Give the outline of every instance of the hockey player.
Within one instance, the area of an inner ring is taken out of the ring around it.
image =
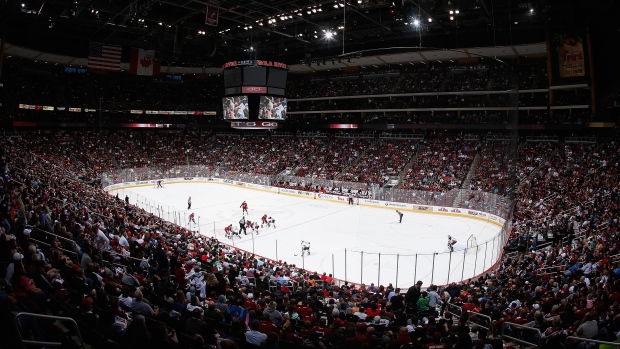
[[[271,218],[273,217],[268,217],[267,222],[267,226],[270,227],[271,227],[272,224],[274,228],[276,228],[275,223],[275,219]]]
[[[163,188],[162,182],[163,182],[162,180],[158,180],[157,183],[157,188]]]
[[[239,228],[240,226],[239,233],[244,232],[244,235],[247,235],[246,224],[245,216],[244,216],[240,219],[239,224]]]
[[[262,222],[261,224],[261,228],[265,225],[269,224],[267,222],[267,214],[264,214],[261,218]]]
[[[302,240],[301,245],[301,250],[302,248],[301,255],[304,256],[304,254],[310,255],[310,242]]]
[[[231,238],[234,238],[234,236],[238,236],[240,239],[240,233],[237,229],[237,228],[233,226],[231,230]],[[231,225],[232,227],[232,224]]]
[[[254,222],[252,226],[251,227],[253,232],[257,235],[259,234],[259,226],[257,222]]]
[[[195,225],[196,223],[195,218],[194,220],[195,214],[193,213],[191,213],[189,217],[189,222],[192,223],[192,221]]]
[[[457,242],[457,240],[453,239],[449,234],[448,237],[448,248],[450,252],[452,252],[454,251],[454,247],[453,247]]]
[[[229,238],[230,239],[232,238],[232,234],[231,236],[232,230],[232,224],[228,225],[230,226],[225,227],[224,232],[225,230],[225,237]]]
[[[187,208],[188,210],[191,209],[192,202],[191,197],[191,195],[188,200],[188,208]]]
[[[242,207],[242,214],[247,214],[248,212],[248,206],[246,202],[244,200],[240,206],[241,209]]]
[[[402,222],[403,213],[398,210],[396,210],[396,212],[399,216],[399,223],[403,223]]]
[[[348,204],[350,205],[354,205],[354,195],[349,189],[348,200]]]

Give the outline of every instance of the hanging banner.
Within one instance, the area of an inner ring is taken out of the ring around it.
[[[218,26],[219,8],[219,1],[215,0],[209,0],[207,4],[206,13],[205,24],[216,27]]]
[[[585,58],[583,42],[583,38],[580,36],[573,37],[562,34],[558,34],[554,39],[558,55],[558,64],[559,76],[563,78],[576,77],[581,77],[585,76]]]

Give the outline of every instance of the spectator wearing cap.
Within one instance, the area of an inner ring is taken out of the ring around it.
[[[7,267],[7,269],[5,277],[5,281],[8,286],[12,286],[12,279],[16,266],[19,268],[19,267],[23,267],[22,264],[23,255],[21,253],[15,252],[12,256],[11,261]]]
[[[85,297],[81,299],[80,308],[80,312],[82,316],[83,321],[85,321],[86,326],[93,329],[97,328],[99,319],[98,315],[93,313],[93,298],[89,297]]]

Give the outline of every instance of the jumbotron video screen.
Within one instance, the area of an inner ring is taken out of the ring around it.
[[[266,96],[260,96],[260,101],[258,119],[265,120],[285,120],[287,116],[287,98],[280,97]]]
[[[249,104],[247,95],[243,95],[239,96],[224,97],[222,100],[223,109],[223,113],[224,119],[229,120],[249,120]]]

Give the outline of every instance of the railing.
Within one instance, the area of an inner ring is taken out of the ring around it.
[[[490,316],[489,316],[482,314],[476,312],[468,311],[468,324],[475,324],[479,327],[483,328],[487,330],[489,334],[493,334],[493,322]]]
[[[521,325],[509,322],[505,322],[502,326],[510,326],[511,330],[511,335],[503,334],[502,338],[505,339],[516,342],[520,344],[528,346],[539,347],[541,340],[541,333],[538,328]],[[516,333],[514,337],[512,334],[513,332]]]
[[[510,208],[511,203],[507,200],[505,209],[498,204],[503,197],[499,195],[466,190],[460,190],[463,197],[470,198],[469,194],[475,194],[474,200],[465,200],[461,208],[452,207],[456,190],[444,193],[417,191],[401,189],[383,190],[363,183],[343,182],[291,176],[281,176],[285,182],[318,185],[331,189],[361,191],[380,200],[421,204],[447,207],[440,213],[475,217],[484,219],[491,215],[477,216],[473,210],[491,212],[505,220],[499,233],[486,241],[479,241],[477,246],[450,251],[446,248],[440,251],[412,254],[378,253],[374,251],[353,250],[345,248],[337,251],[312,251],[324,254],[321,272],[331,272],[336,279],[359,283],[394,284],[401,287],[413,285],[417,280],[421,280],[426,284],[443,284],[476,277],[493,268],[501,257],[511,229]],[[118,183],[139,181],[151,185],[151,180],[160,179],[171,178],[215,178],[270,186],[272,180],[266,176],[236,173],[232,171],[215,171],[199,166],[182,166],[164,170],[156,168],[125,169],[102,175],[102,184],[106,186]],[[123,197],[126,193],[130,202],[162,218],[191,230],[198,230],[200,234],[214,237],[221,241],[226,241],[221,231],[216,228],[216,222],[201,220],[198,215],[196,225],[189,224],[185,207],[178,208],[157,202],[149,198],[138,195],[130,190],[123,190]],[[291,251],[299,251],[299,244],[274,239],[270,244],[264,239],[256,248],[253,240],[240,247],[256,255],[276,260],[281,259]],[[305,260],[302,255],[302,268],[306,269]],[[236,248],[234,238],[231,243]]]
[[[75,333],[79,340],[79,344],[81,348],[85,348],[79,328],[76,322],[72,318],[39,314],[23,312],[17,314],[14,319],[17,330],[18,338],[19,336],[20,341],[24,347],[28,347],[37,346],[41,347],[45,346],[50,347],[60,347],[67,344],[60,342],[55,342],[32,340],[23,339],[21,328],[28,326],[23,324],[23,321],[28,321],[29,318],[40,319],[44,319],[48,320],[66,322],[72,325],[75,329]]]
[[[597,344],[602,344],[611,346],[620,347],[620,342],[613,342],[597,340],[578,337],[570,336],[568,336],[565,341],[564,345],[564,349],[569,347],[566,345],[576,342],[581,342]]]

